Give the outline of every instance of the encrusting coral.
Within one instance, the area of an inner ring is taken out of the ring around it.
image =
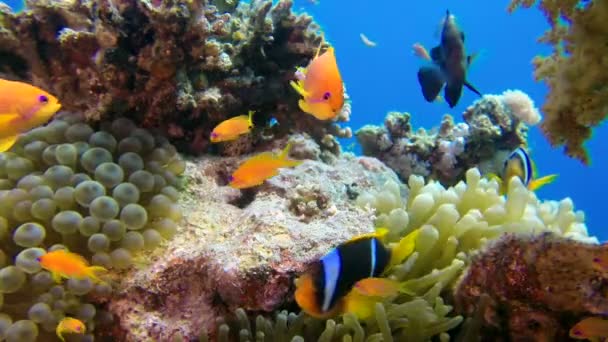
[[[599,125],[608,115],[608,61],[605,57],[608,51],[605,43],[608,30],[606,23],[608,19],[608,2],[604,1],[548,0],[512,0],[509,9],[510,13],[519,7],[529,8],[537,4],[551,26],[538,41],[552,45],[553,50],[550,56],[536,56],[533,60],[536,80],[544,80],[550,89],[542,109],[546,116],[541,125],[544,134],[553,146],[565,145],[565,153],[588,164],[589,156],[583,145],[592,136],[592,127]]]
[[[608,284],[604,274],[594,267],[592,260],[602,254],[607,246],[586,243],[564,238],[553,232],[539,235],[508,235],[490,244],[486,250],[473,258],[471,265],[458,283],[454,292],[455,310],[460,313],[471,317],[463,327],[461,336],[495,340],[497,336],[501,336],[501,341],[511,340],[562,341],[568,340],[568,330],[583,317],[604,315],[608,310],[608,301],[604,290]],[[461,341],[470,341],[465,338]]]
[[[410,175],[418,175],[439,180],[445,185],[453,185],[462,179],[466,170],[481,163],[493,160],[516,148],[527,144],[528,125],[537,123],[540,115],[529,97],[522,92],[509,90],[500,95],[485,95],[468,107],[463,114],[464,122],[455,123],[452,116],[445,115],[438,129],[428,130],[421,128],[414,132],[411,126],[409,113],[390,112],[385,118],[384,127],[366,125],[357,131],[356,135],[365,155],[377,157],[398,173],[402,180],[407,180]],[[489,172],[501,174],[502,159],[499,163],[488,163],[495,166],[484,169],[484,173]]]
[[[335,122],[321,122],[297,109],[297,94],[289,85],[297,66],[305,66],[314,55],[321,39],[311,17],[305,14],[297,15],[291,12],[292,0],[282,0],[273,5],[272,1],[120,1],[100,0],[86,1],[27,1],[26,10],[15,14],[5,7],[0,8],[0,71],[5,78],[30,79],[37,85],[56,95],[65,109],[75,112],[84,112],[87,120],[109,119],[121,116],[131,118],[144,127],[162,128],[181,150],[199,154],[209,148],[209,135],[214,126],[226,119],[256,109],[254,121],[257,128],[252,134],[230,143],[220,145],[219,152],[223,155],[238,155],[252,152],[257,144],[264,141],[264,128],[272,116],[281,124],[272,132],[272,136],[282,137],[291,130],[308,133],[323,147],[335,153],[340,149],[334,137],[350,136],[350,129],[337,127]],[[336,121],[348,121],[349,108],[345,108]]]
[[[182,216],[181,209],[175,203],[178,197],[179,175],[184,171],[185,163],[164,137],[137,127],[133,122],[124,118],[101,124],[102,128],[97,131],[75,115],[63,113],[46,126],[34,129],[20,136],[16,143],[8,152],[0,153],[0,268],[0,297],[2,301],[0,320],[0,337],[9,341],[52,340],[58,322],[65,316],[75,317],[85,321],[89,335],[85,338],[92,338],[96,325],[102,325],[108,314],[91,304],[90,296],[108,296],[112,290],[110,283],[93,283],[91,279],[70,279],[56,284],[48,271],[44,270],[36,259],[48,252],[64,248],[83,255],[94,264],[117,270],[130,267],[134,255],[146,248],[152,248],[174,235],[176,227]]]

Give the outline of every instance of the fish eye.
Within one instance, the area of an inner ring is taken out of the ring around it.
[[[38,256],[36,259],[37,262],[40,262],[41,260],[40,256],[39,258]]]
[[[47,96],[43,95],[39,95],[38,97],[38,101],[42,103],[47,103],[49,100]]]
[[[234,181],[234,177],[233,176],[229,176],[228,179],[229,183],[230,182]]]
[[[323,96],[324,101],[325,100],[327,100],[331,97],[331,93],[329,92],[325,92]]]

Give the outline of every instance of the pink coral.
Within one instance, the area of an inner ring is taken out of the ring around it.
[[[529,125],[535,125],[541,121],[542,117],[531,98],[525,93],[519,90],[505,90],[501,96],[504,104],[510,107],[512,114]]]

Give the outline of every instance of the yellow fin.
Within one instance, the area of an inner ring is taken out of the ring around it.
[[[529,184],[528,187],[529,190],[534,191],[547,184],[554,182],[558,175],[556,174],[552,174],[537,179],[533,179]]]
[[[309,97],[310,94],[303,88],[303,82],[301,81],[290,81],[290,85],[304,98]]]
[[[6,137],[0,139],[0,152],[4,152],[8,150],[14,145],[18,138],[18,135],[15,135]]]
[[[61,283],[62,277],[60,273],[58,272],[54,272],[50,273],[52,274],[52,279],[57,283]]]
[[[376,277],[374,278],[369,278],[363,279],[357,282],[354,286],[354,290],[365,296],[378,297],[387,297],[395,295],[400,291],[400,285],[397,281],[386,278],[380,278]]]
[[[373,316],[375,309],[375,303],[382,301],[379,297],[372,297],[364,295],[353,289],[344,299],[344,312],[352,313],[356,316],[361,320],[369,318]]]
[[[254,127],[253,119],[253,115],[255,114],[255,111],[250,110],[248,114],[248,123],[251,129],[252,128]]]
[[[416,229],[408,234],[400,240],[398,244],[391,251],[391,258],[389,264],[389,268],[402,262],[414,252],[415,248],[416,241],[418,237],[420,229]]]
[[[356,236],[348,240],[347,244],[348,243],[363,239],[372,238],[376,238],[382,241],[388,233],[388,229],[384,228],[377,228],[375,232],[367,233],[359,235]]]
[[[89,266],[88,268],[87,266],[86,272],[87,276],[91,278],[93,280],[99,282],[103,282],[102,280],[98,278],[97,273],[100,272],[107,272],[107,269],[101,266]]]

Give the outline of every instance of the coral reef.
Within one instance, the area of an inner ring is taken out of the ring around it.
[[[53,340],[56,324],[66,315],[77,317],[86,323],[89,339],[108,314],[93,305],[87,296],[106,296],[113,290],[108,283],[95,284],[89,279],[70,279],[60,284],[54,283],[49,272],[43,270],[36,259],[48,251],[63,249],[82,254],[94,264],[117,270],[130,267],[132,256],[146,248],[153,248],[174,234],[176,225],[181,219],[181,210],[175,203],[178,196],[179,177],[186,165],[164,137],[137,127],[128,119],[118,119],[111,123],[102,123],[102,129],[95,130],[75,115],[63,113],[46,126],[35,129],[21,136],[8,152],[0,153],[0,256],[0,295],[2,306],[0,337],[9,341]]]
[[[296,103],[298,96],[288,84],[297,66],[305,66],[313,56],[321,39],[310,16],[292,14],[290,0],[280,1],[273,6],[272,1],[224,1],[206,2],[181,0],[171,1],[119,1],[98,0],[85,2],[71,1],[28,1],[26,10],[15,15],[4,7],[0,7],[0,72],[6,77],[33,80],[35,84],[58,96],[65,109],[84,113],[88,121],[122,116],[131,118],[145,127],[162,128],[181,150],[200,154],[209,148],[209,134],[214,126],[227,118],[256,110],[255,122],[258,128],[253,134],[218,148],[222,155],[236,155],[251,152],[257,143],[264,141],[262,131],[271,116],[281,123],[274,135],[282,136],[291,130],[306,132],[331,151],[338,149],[334,136],[350,136],[350,130],[338,127],[332,122],[322,123],[298,110]],[[336,121],[347,121],[350,109],[346,108]]]
[[[563,341],[568,339],[568,330],[584,316],[603,315],[608,311],[608,300],[605,296],[607,281],[603,274],[592,266],[592,260],[603,252],[607,246],[583,243],[561,237],[550,232],[539,236],[508,235],[493,243],[482,253],[474,258],[470,266],[459,282],[454,293],[455,310],[463,315],[476,316],[463,326],[462,336],[474,336],[483,340],[503,341],[524,340]]]
[[[506,91],[500,95],[485,95],[468,107],[463,114],[464,122],[456,123],[450,115],[445,115],[438,129],[428,130],[421,128],[416,131],[410,126],[410,113],[389,112],[385,119],[383,127],[367,125],[357,131],[356,135],[365,155],[377,157],[398,173],[402,180],[406,180],[412,175],[419,175],[439,180],[446,186],[455,184],[462,179],[465,171],[469,168],[502,156],[501,151],[510,151],[519,146],[525,146],[527,142],[527,122],[535,123],[537,111],[529,97],[520,91]],[[500,168],[494,168],[494,163],[489,163],[490,167],[485,167],[484,172],[500,173]],[[502,159],[496,164],[501,167]]]
[[[176,235],[167,245],[140,257],[147,265],[133,269],[121,279],[121,283],[106,307],[119,319],[112,334],[117,338],[129,340],[171,340],[179,336],[187,340],[197,336],[200,330],[207,330],[212,338],[216,335],[216,319],[241,307],[249,313],[264,312],[269,313],[282,306],[291,305],[294,277],[305,269],[307,263],[319,257],[336,244],[345,241],[355,235],[372,231],[374,227],[371,213],[356,206],[354,200],[356,193],[381,186],[388,179],[397,182],[397,175],[374,158],[341,157],[332,165],[310,160],[293,169],[282,169],[280,174],[256,189],[241,191],[226,186],[226,178],[242,159],[206,157],[188,165],[186,173],[188,185],[180,203],[187,214],[184,226],[179,227]],[[307,144],[293,141],[295,152]]]
[[[592,127],[596,126],[608,116],[608,61],[605,57],[607,50],[605,42],[608,31],[608,27],[604,24],[608,18],[608,3],[604,1],[552,1],[512,0],[509,9],[510,13],[519,7],[529,8],[536,4],[543,13],[551,27],[539,38],[540,42],[552,45],[553,50],[550,56],[536,56],[533,60],[536,80],[544,80],[550,89],[542,109],[545,114],[545,120],[540,124],[544,134],[553,146],[565,145],[565,153],[588,164],[589,156],[582,144],[592,136]]]

